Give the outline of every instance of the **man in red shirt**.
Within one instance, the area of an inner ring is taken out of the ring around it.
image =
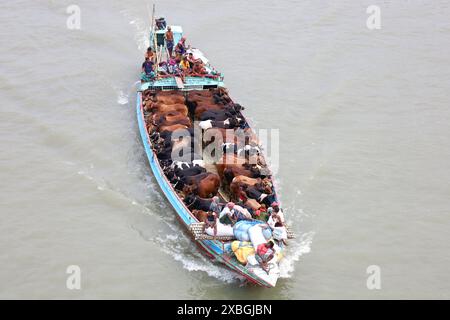
[[[272,241],[268,241],[270,242],[260,244],[257,248],[255,257],[256,259],[259,263],[262,269],[266,271],[269,275],[269,269],[267,263],[271,260],[273,259],[275,251],[273,250],[274,244]]]

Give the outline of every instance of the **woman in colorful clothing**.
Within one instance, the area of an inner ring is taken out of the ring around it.
[[[175,49],[176,58],[181,60],[181,57],[186,53],[187,49],[185,42],[186,41],[186,37],[182,37],[181,39],[176,46]]]

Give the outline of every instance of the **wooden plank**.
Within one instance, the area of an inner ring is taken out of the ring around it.
[[[181,78],[179,77],[175,77],[175,79],[178,89],[184,89],[184,84]]]

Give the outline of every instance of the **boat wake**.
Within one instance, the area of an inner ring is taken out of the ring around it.
[[[147,22],[137,16],[129,10],[122,10],[121,13],[129,22],[129,24],[133,26],[135,35],[134,34],[134,39],[136,43],[138,49],[142,52],[149,47],[150,43],[149,39],[147,35],[149,27]]]
[[[181,263],[184,269],[195,272],[204,272],[209,276],[226,283],[244,283],[244,278],[237,275],[233,272],[219,265],[211,263],[210,259],[201,254],[199,251],[185,235],[175,234],[168,235],[155,237],[156,242],[159,244],[162,251],[171,256],[177,261]],[[181,233],[181,230],[177,231]]]
[[[129,104],[129,94],[128,94],[121,90],[119,90],[118,94],[117,103],[121,105],[125,105]]]
[[[280,263],[280,278],[290,278],[295,268],[295,263],[299,260],[301,256],[310,252],[311,248],[312,241],[315,233],[311,230],[310,232],[304,233],[297,239],[294,241],[290,241],[289,245],[291,246],[287,249],[287,253],[283,260]]]

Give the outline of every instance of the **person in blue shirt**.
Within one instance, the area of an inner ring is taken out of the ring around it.
[[[148,82],[153,80],[156,76],[156,75],[153,69],[154,69],[154,63],[147,57],[146,56],[145,61],[142,65],[141,81],[144,82]]]

